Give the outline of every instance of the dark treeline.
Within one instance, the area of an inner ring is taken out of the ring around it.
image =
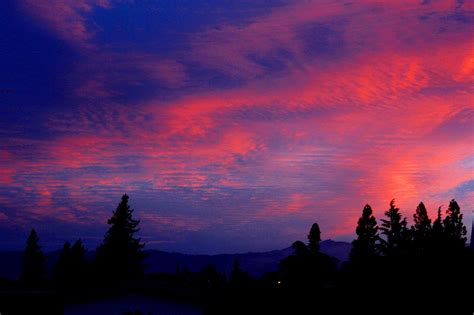
[[[35,229],[30,232],[24,253],[21,277],[15,286],[19,288],[45,288],[51,292],[61,292],[52,303],[64,303],[81,300],[86,301],[92,297],[133,292],[176,299],[201,305],[207,314],[251,314],[255,313],[316,314],[360,313],[365,314],[402,314],[414,312],[430,314],[444,312],[451,314],[472,314],[474,307],[472,286],[474,261],[473,251],[467,247],[466,229],[458,203],[452,199],[445,212],[439,206],[436,218],[430,218],[425,206],[421,201],[413,215],[413,225],[410,226],[393,199],[383,217],[377,221],[369,204],[365,205],[355,228],[357,238],[353,241],[349,261],[342,264],[332,257],[320,252],[321,230],[317,223],[312,224],[305,242],[296,240],[292,246],[294,253],[281,261],[279,269],[256,279],[240,268],[240,262],[236,259],[230,276],[219,273],[214,266],[210,266],[197,273],[177,267],[175,273],[145,274],[143,244],[136,235],[140,221],[133,218],[133,211],[128,204],[128,195],[124,196],[108,222],[110,226],[93,259],[87,260],[86,250],[81,240],[65,243],[51,277],[47,276],[45,261]],[[14,306],[1,314],[16,314]]]
[[[142,250],[144,246],[139,239],[135,238],[134,234],[139,231],[138,226],[140,221],[132,218],[133,211],[128,204],[129,196],[123,195],[122,199],[111,217],[107,222],[110,226],[104,237],[102,244],[96,250],[95,259],[91,262],[87,260],[85,247],[80,239],[71,245],[70,241],[65,243],[59,254],[59,259],[53,271],[52,284],[59,287],[72,288],[83,288],[87,286],[115,285],[123,281],[143,279],[144,273],[143,259],[144,255]],[[44,255],[41,250],[36,232],[33,228],[30,234],[24,254],[24,264],[20,279],[21,283],[30,286],[36,286],[40,287],[48,284],[46,272]]]

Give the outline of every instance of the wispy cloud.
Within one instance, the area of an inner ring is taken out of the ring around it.
[[[19,5],[27,12],[37,20],[38,26],[43,26],[58,36],[62,39],[75,45],[84,46],[89,46],[96,30],[92,27],[93,23],[87,23],[87,15],[97,8],[109,8],[111,4],[108,0],[47,0],[43,1],[25,0],[20,0]]]
[[[439,204],[454,196],[467,207],[473,201],[468,186],[472,179],[473,137],[473,58],[474,8],[469,2],[445,1],[409,1],[384,3],[368,0],[344,4],[335,1],[289,2],[241,19],[224,18],[216,25],[199,25],[194,32],[179,33],[179,25],[169,24],[176,36],[160,38],[161,29],[133,27],[103,42],[94,33],[102,29],[112,34],[116,26],[94,18],[94,12],[106,9],[113,19],[114,8],[124,4],[99,1],[53,1],[48,5],[24,0],[20,4],[35,20],[60,39],[72,43],[80,58],[69,66],[66,87],[53,110],[41,110],[34,122],[38,132],[7,133],[0,146],[0,204],[2,213],[18,224],[51,220],[61,225],[90,220],[102,225],[120,196],[124,191],[131,195],[148,230],[147,238],[172,249],[205,247],[209,251],[226,248],[221,244],[211,249],[206,242],[220,233],[224,242],[245,235],[231,250],[285,246],[296,237],[302,238],[313,221],[321,222],[326,237],[348,237],[365,202],[371,203],[379,217],[386,210],[390,199],[394,198],[408,217],[422,199],[433,214]],[[274,229],[281,231],[269,240],[261,235]],[[251,237],[262,239],[261,245],[255,244]],[[178,230],[173,241],[170,230]],[[156,233],[150,231],[154,225],[159,227]],[[134,40],[141,36],[150,41]]]

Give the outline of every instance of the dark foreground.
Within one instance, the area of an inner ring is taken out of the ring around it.
[[[0,315],[33,314],[115,314],[120,315],[161,314],[204,314],[208,315],[235,314],[467,314],[474,315],[474,248],[466,246],[466,231],[459,205],[452,199],[443,219],[440,207],[436,219],[432,223],[422,202],[413,214],[414,224],[409,227],[392,200],[379,227],[369,204],[365,206],[356,228],[357,238],[353,241],[348,262],[342,263],[335,258],[321,251],[321,233],[318,223],[313,223],[307,237],[309,242],[295,241],[292,246],[293,253],[280,260],[277,270],[255,277],[241,267],[237,256],[230,274],[222,273],[213,265],[206,266],[200,271],[194,272],[177,264],[175,273],[144,273],[142,243],[134,237],[139,221],[131,219],[132,211],[128,205],[128,196],[124,195],[112,218],[108,221],[111,226],[93,261],[87,261],[83,244],[79,239],[72,245],[66,242],[50,278],[44,271],[44,259],[35,230],[31,231],[24,254],[22,272],[19,281],[0,281]]]
[[[68,315],[85,314],[89,315],[100,314],[151,314],[156,315],[179,314],[184,315],[205,314],[391,314],[473,314],[473,291],[469,287],[461,286],[457,281],[444,282],[442,286],[431,284],[421,286],[410,282],[396,284],[401,278],[386,279],[382,277],[360,280],[359,284],[328,284],[324,287],[315,288],[309,285],[286,287],[269,275],[267,279],[253,280],[245,284],[211,284],[207,287],[178,287],[167,284],[153,287],[149,283],[140,287],[129,288],[85,289],[83,291],[50,289],[30,289],[17,287],[3,288],[0,293],[0,314],[5,315],[28,314],[63,314]],[[388,281],[392,283],[391,289],[386,285]]]

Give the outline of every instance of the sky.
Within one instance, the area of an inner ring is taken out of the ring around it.
[[[189,253],[224,253],[271,250],[287,247],[295,240],[304,240],[313,222],[320,224],[323,239],[351,241],[355,236],[355,225],[366,202],[372,206],[379,220],[393,197],[410,223],[417,204],[422,200],[433,218],[439,206],[446,208],[453,197],[459,202],[469,231],[474,199],[474,1],[446,0],[387,1],[375,0],[278,0],[180,0],[1,0],[0,70],[0,249],[21,249],[31,228],[37,229],[44,250],[58,249],[64,242],[82,238],[89,250],[100,244],[107,229],[107,221],[124,193],[128,193],[135,217],[141,220],[140,238],[151,248]]]

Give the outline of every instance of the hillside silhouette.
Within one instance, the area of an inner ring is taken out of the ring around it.
[[[281,260],[289,256],[293,253],[293,248],[290,246],[283,249],[264,252],[253,252],[234,254],[218,254],[214,255],[192,254],[186,254],[174,252],[170,252],[152,249],[144,250],[145,255],[144,262],[146,273],[172,273],[176,271],[177,266],[182,269],[187,269],[193,272],[197,272],[209,265],[215,265],[219,272],[229,275],[232,269],[234,260],[239,258],[241,267],[254,277],[262,277],[265,273],[276,271]],[[21,271],[22,259],[23,251],[0,251],[0,278],[14,280],[19,278]],[[321,252],[338,259],[340,266],[349,259],[349,254],[351,250],[351,244],[347,242],[328,240],[321,241]],[[61,251],[58,250],[45,253],[47,275],[52,276],[54,270],[57,265]],[[95,250],[90,250],[85,252],[86,261],[93,261],[95,258]]]

